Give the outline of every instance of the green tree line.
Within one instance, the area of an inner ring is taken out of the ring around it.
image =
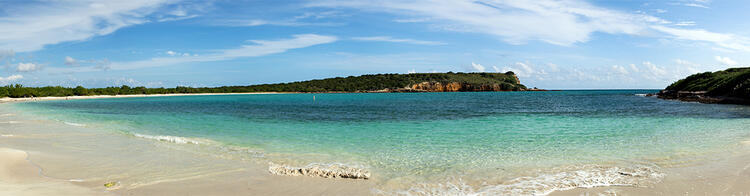
[[[242,86],[202,87],[197,88],[180,86],[173,88],[160,88],[132,87],[125,85],[118,87],[94,88],[86,88],[79,86],[74,88],[58,86],[34,87],[27,87],[17,84],[0,87],[0,97],[10,97],[14,98],[29,97],[50,97],[97,95],[118,95],[151,94],[210,93],[233,93],[256,92],[359,92],[403,88],[421,82],[439,82],[443,83],[456,82],[474,85],[487,85],[498,84],[502,86],[504,90],[522,90],[527,88],[520,84],[513,72],[501,73],[449,73],[425,73],[403,74],[375,74],[358,76],[340,77],[296,82]]]
[[[674,83],[667,87],[666,90],[687,91],[707,91],[707,94],[713,96],[724,96],[750,99],[750,68],[731,68],[726,70],[714,72],[708,72],[700,73],[689,76]]]

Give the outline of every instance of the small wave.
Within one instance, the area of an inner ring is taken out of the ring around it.
[[[4,114],[0,114],[0,117],[14,116],[15,114],[10,113],[6,113]]]
[[[639,96],[644,97],[648,96],[648,94],[634,94],[635,96]]]
[[[316,163],[312,164],[302,167],[294,167],[286,165],[277,164],[273,163],[269,163],[269,172],[276,175],[297,176],[308,176],[328,178],[339,178],[362,179],[369,179],[371,175],[370,172],[364,169],[356,167],[348,166],[344,164],[334,163],[336,164],[322,164]]]
[[[84,124],[74,123],[68,122],[63,122],[63,123],[71,126],[75,126],[82,127],[87,125]]]
[[[9,134],[0,134],[0,137],[12,137],[15,135]]]
[[[7,121],[5,122],[0,122],[0,123],[9,124],[17,124],[21,122],[17,121]]]
[[[425,184],[411,188],[407,190],[394,192],[376,191],[378,193],[384,195],[547,195],[555,191],[560,191],[578,188],[587,188],[607,186],[630,186],[641,187],[659,182],[664,176],[664,174],[656,170],[654,166],[614,167],[609,167],[594,165],[586,165],[577,167],[561,169],[559,172],[542,174],[537,176],[516,178],[505,183],[497,185],[485,185],[477,189],[461,181],[454,183],[432,184]]]
[[[142,138],[155,140],[159,141],[175,143],[180,144],[207,144],[214,143],[209,140],[205,139],[190,138],[174,136],[169,136],[159,135],[155,136],[151,135],[140,134],[134,133],[133,136]]]
[[[70,179],[67,181],[72,182],[84,182],[84,180],[82,179]]]

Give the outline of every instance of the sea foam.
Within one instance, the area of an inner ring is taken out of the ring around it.
[[[295,167],[281,164],[269,163],[269,172],[276,175],[297,176],[308,176],[328,178],[339,178],[362,179],[369,179],[371,175],[370,172],[362,168],[349,166],[344,164],[337,163],[331,164],[322,164],[318,163],[310,164],[306,166],[302,167]]]
[[[208,144],[213,143],[209,140],[205,139],[190,138],[174,136],[156,135],[157,136],[151,135],[140,134],[134,133],[133,136],[141,138],[150,139],[159,141],[175,143],[180,144]]]
[[[71,126],[75,126],[82,127],[87,125],[84,124],[74,123],[68,122],[63,122],[63,123]]]
[[[558,168],[556,172],[542,174],[535,176],[516,178],[501,184],[493,185],[483,185],[477,188],[469,185],[462,181],[437,184],[424,184],[405,190],[390,192],[380,190],[376,190],[376,193],[384,195],[547,195],[555,191],[560,191],[578,188],[585,188],[609,186],[628,186],[641,187],[659,182],[665,175],[658,171],[655,166],[611,167],[595,165],[580,166],[563,168]]]

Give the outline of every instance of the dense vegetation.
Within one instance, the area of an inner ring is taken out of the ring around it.
[[[73,88],[56,86],[42,87],[25,87],[21,85],[12,85],[0,87],[0,97],[11,97],[15,98],[26,97],[67,96],[98,95],[116,95],[149,94],[194,93],[230,93],[253,92],[359,92],[403,88],[410,85],[422,82],[439,82],[443,83],[456,82],[473,85],[500,84],[504,90],[522,90],[527,88],[519,83],[513,72],[503,73],[425,73],[403,74],[380,74],[332,78],[297,82],[243,86],[204,87],[200,88],[187,87],[163,88],[130,87],[125,85],[118,87],[94,88],[85,88],[80,86]]]
[[[695,74],[674,83],[667,87],[666,90],[687,91],[707,91],[707,94],[711,96],[723,96],[750,99],[750,68],[731,68],[723,71],[709,72]]]

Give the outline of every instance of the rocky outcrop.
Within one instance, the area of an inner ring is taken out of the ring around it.
[[[741,98],[734,97],[718,96],[711,96],[707,95],[707,91],[687,91],[667,90],[663,90],[656,94],[657,97],[663,99],[670,99],[691,102],[709,103],[730,104],[739,104],[750,105],[750,100]]]
[[[473,85],[465,83],[453,82],[448,83],[432,82],[422,82],[420,83],[412,85],[403,90],[418,92],[451,92],[474,91],[512,91],[513,86],[505,86],[505,88],[499,84],[493,84]]]

